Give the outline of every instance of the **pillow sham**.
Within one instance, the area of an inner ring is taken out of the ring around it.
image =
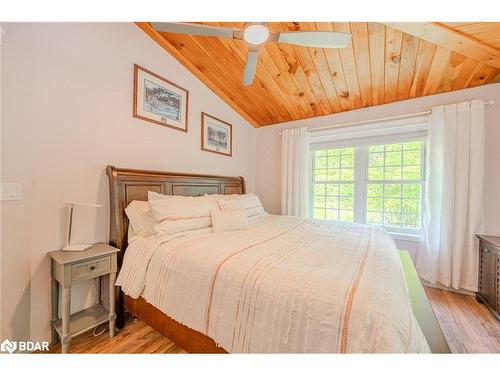
[[[231,210],[241,208],[239,204],[239,203],[238,199],[234,198],[230,199],[218,199],[217,202],[221,210]]]
[[[258,207],[257,207],[246,209],[246,214],[248,218],[254,217],[260,215],[266,214],[266,212],[263,208],[262,206]]]
[[[256,194],[252,193],[248,193],[239,196],[238,199],[240,203],[240,206],[246,209],[248,209],[256,207],[262,207],[262,204],[260,200]]]
[[[154,230],[158,233],[163,234],[172,234],[181,232],[207,228],[211,227],[211,219],[208,215],[207,217],[194,218],[190,219],[166,220],[159,223],[154,226]]]
[[[252,193],[245,193],[247,194],[215,195],[208,195],[205,197],[215,197],[219,202],[237,199],[239,208],[243,208],[247,210],[247,216],[249,217],[254,216],[258,214],[266,213],[263,208],[261,202],[259,198],[256,194]],[[221,203],[219,205],[222,209]]]
[[[249,224],[245,209],[241,208],[230,210],[224,210],[214,209],[210,210],[213,232],[216,233],[239,230],[248,229]]]
[[[168,197],[167,195],[159,193],[152,191],[148,191],[148,201],[163,199],[164,197]]]
[[[158,222],[165,220],[189,219],[210,216],[210,210],[218,207],[217,202],[213,199],[204,196],[196,197],[174,196],[165,196],[160,199],[153,198],[149,203],[154,220]]]
[[[148,202],[144,201],[133,201],[126,207],[125,212],[129,220],[129,237],[134,237],[138,236],[147,237],[155,233],[153,226],[157,223],[152,216],[151,210]]]

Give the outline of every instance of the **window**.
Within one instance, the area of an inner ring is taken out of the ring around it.
[[[394,143],[353,146],[339,146],[313,151],[312,200],[312,216],[317,219],[356,222],[383,226],[390,231],[411,234],[420,234],[424,180],[424,163],[425,141],[421,139],[411,139]]]
[[[314,180],[313,184],[314,200],[313,205],[314,209],[313,218],[332,220],[348,221],[352,222],[354,217],[354,148],[344,148],[316,151],[314,159]]]

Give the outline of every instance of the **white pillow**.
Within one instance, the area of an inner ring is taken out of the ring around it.
[[[165,199],[163,198],[168,197],[167,195],[159,193],[152,191],[148,191],[148,201],[156,200],[161,199]]]
[[[149,201],[153,218],[158,222],[165,220],[188,219],[203,217],[210,217],[210,210],[218,207],[217,203],[214,199],[203,196],[197,197],[173,196],[165,196],[161,199],[154,199]]]
[[[166,220],[159,223],[154,226],[154,230],[159,233],[164,234],[172,234],[180,232],[195,230],[199,229],[208,228],[211,226],[211,219],[208,215],[207,217],[194,218],[190,219]]]
[[[240,209],[228,210],[224,210],[214,209],[210,210],[213,232],[216,233],[238,230],[248,229],[249,224],[245,209],[239,208]]]
[[[260,215],[266,214],[266,212],[263,208],[262,206],[258,207],[257,207],[246,209],[246,213],[248,218],[249,218]]]
[[[221,210],[232,210],[240,208],[239,202],[237,198],[234,198],[230,199],[218,199],[217,202]]]
[[[262,207],[262,204],[258,196],[253,193],[247,193],[249,194],[244,194],[239,196],[238,198],[240,203],[240,206],[246,209],[248,209],[258,207]]]
[[[126,207],[125,212],[130,222],[129,229],[129,237],[133,237],[138,236],[147,237],[155,233],[153,226],[158,222],[153,219],[150,208],[149,203],[145,201],[133,201]]]
[[[224,195],[220,195],[216,198],[223,200],[226,200],[237,199],[239,203],[240,207],[244,208],[246,209],[255,207],[262,206],[262,204],[258,196],[253,193],[247,193],[245,194],[236,194]]]
[[[256,194],[252,193],[247,193],[239,195],[238,194],[224,195],[218,195],[217,197],[219,201],[224,201],[236,199],[240,208],[245,208],[247,211],[247,216],[250,217],[260,214],[266,213],[263,208],[260,200]],[[218,205],[222,208],[221,204]]]

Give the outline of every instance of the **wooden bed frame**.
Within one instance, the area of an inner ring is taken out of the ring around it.
[[[231,177],[189,174],[128,169],[120,169],[109,165],[106,170],[109,179],[110,195],[110,245],[114,246],[121,250],[118,254],[118,265],[120,269],[127,246],[128,220],[124,210],[132,200],[147,200],[148,190],[169,195],[197,196],[207,194],[242,194],[246,192],[244,179],[240,177]],[[188,352],[193,353],[228,353],[222,348],[217,346],[213,340],[207,336],[177,322],[141,298],[134,299],[126,295],[117,286],[117,328],[123,327],[125,322],[124,314],[126,310],[158,331]],[[426,296],[411,260],[407,252],[401,252],[401,258],[409,289],[414,314],[422,330],[433,353],[450,353],[449,348]]]

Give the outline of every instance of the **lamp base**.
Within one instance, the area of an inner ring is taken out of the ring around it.
[[[62,250],[65,251],[83,251],[91,247],[93,245],[83,244],[75,244],[71,245],[64,246]]]

